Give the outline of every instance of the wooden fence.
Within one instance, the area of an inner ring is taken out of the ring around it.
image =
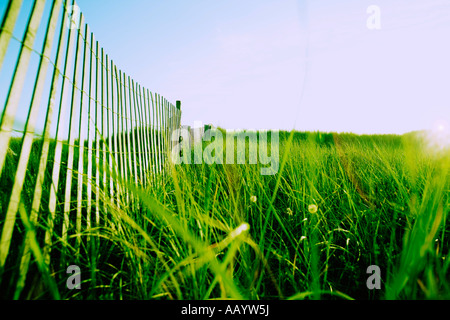
[[[180,127],[181,112],[179,100],[174,106],[161,96],[144,88],[119,69],[101,47],[85,22],[83,14],[77,15],[72,9],[76,5],[74,0],[34,0],[28,10],[21,0],[10,0],[0,21],[0,73],[12,70],[6,78],[7,84],[1,83],[0,94],[4,94],[0,124],[0,225],[1,229],[0,250],[0,277],[14,246],[13,241],[23,241],[24,247],[20,268],[27,268],[29,263],[28,242],[15,236],[18,231],[16,217],[23,206],[29,214],[29,222],[34,226],[41,220],[46,222],[44,260],[49,263],[56,219],[63,217],[61,241],[67,240],[69,215],[76,211],[76,230],[81,231],[83,221],[87,227],[100,221],[106,196],[119,204],[130,197],[117,182],[118,178],[146,187],[150,186],[154,177],[164,170],[168,154],[172,148],[170,137],[172,130]],[[28,20],[21,39],[14,32],[24,14],[23,10],[27,10]],[[15,127],[21,118],[24,123],[23,129]],[[16,55],[8,53],[18,47]],[[15,67],[11,68],[13,59]]]

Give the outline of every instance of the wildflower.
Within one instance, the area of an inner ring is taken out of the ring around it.
[[[318,211],[318,207],[316,205],[312,204],[308,206],[308,211],[311,213],[316,213]]]
[[[254,203],[256,203],[257,199],[257,197],[253,195],[253,196],[250,197],[250,201]]]
[[[302,236],[300,239],[300,241],[307,239],[306,238],[306,236]]]
[[[293,213],[291,209],[289,208],[287,208],[287,214],[291,216],[293,215]]]

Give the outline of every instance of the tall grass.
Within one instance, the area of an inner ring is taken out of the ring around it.
[[[165,174],[154,175],[145,188],[114,177],[133,199],[129,204],[123,199],[111,201],[109,193],[100,193],[101,220],[88,228],[84,211],[81,234],[76,232],[75,219],[71,217],[70,234],[67,243],[60,241],[59,227],[55,228],[51,264],[47,266],[42,263],[42,235],[47,227],[44,216],[36,226],[30,225],[26,202],[22,205],[0,290],[3,298],[124,299],[407,299],[450,298],[448,237],[450,229],[448,224],[449,152],[431,153],[412,136],[359,136],[350,134],[294,133],[280,132],[280,167],[277,175],[261,176],[259,165],[216,164],[168,165]],[[26,234],[31,242],[32,261],[23,290],[17,290],[23,244]],[[72,264],[81,266],[81,290],[68,290],[66,268]],[[369,265],[378,265],[381,270],[382,289],[369,290],[366,285]],[[6,181],[9,177],[7,166],[2,175],[2,205],[7,198]],[[75,239],[81,239],[79,248]]]

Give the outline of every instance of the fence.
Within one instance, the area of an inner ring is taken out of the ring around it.
[[[156,173],[164,169],[168,152],[172,149],[170,136],[173,129],[180,127],[181,111],[179,102],[174,106],[161,96],[144,88],[119,69],[99,45],[84,20],[84,16],[75,12],[76,5],[74,0],[34,0],[26,14],[22,0],[10,0],[4,11],[0,27],[0,74],[6,74],[0,81],[4,103],[1,114],[0,133],[0,225],[2,229],[0,244],[0,278],[13,248],[12,241],[24,241],[24,248],[20,263],[21,269],[29,268],[29,242],[16,236],[17,228],[16,217],[22,208],[30,212],[29,221],[31,225],[36,225],[40,219],[46,221],[44,260],[49,263],[56,218],[63,216],[61,242],[67,241],[69,216],[71,212],[76,212],[76,229],[80,232],[82,220],[89,226],[93,223],[98,223],[107,210],[101,200],[107,197],[119,205],[126,204],[130,197],[117,182],[117,177],[145,187],[151,183]],[[22,40],[14,33],[17,27],[25,27]],[[20,18],[28,14],[26,26],[20,26]],[[48,217],[42,216],[45,211]]]

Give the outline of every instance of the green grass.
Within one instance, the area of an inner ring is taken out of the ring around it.
[[[259,165],[203,164],[169,166],[166,176],[156,175],[145,189],[117,180],[133,199],[132,205],[111,201],[107,193],[100,193],[101,224],[86,228],[86,208],[83,208],[82,233],[76,233],[74,212],[71,217],[71,232],[67,243],[60,242],[61,218],[57,217],[50,267],[42,263],[43,238],[47,219],[44,200],[38,226],[29,225],[29,200],[34,188],[32,168],[24,189],[24,202],[18,215],[11,248],[0,286],[1,298],[13,298],[16,292],[23,239],[27,234],[31,240],[33,258],[20,299],[54,298],[71,299],[213,299],[230,298],[243,299],[450,299],[449,256],[449,152],[431,153],[412,135],[360,136],[349,134],[299,133],[280,132],[280,167],[277,175],[261,176]],[[14,155],[9,155],[1,179],[1,192],[0,228],[3,223],[11,180],[14,176]],[[81,290],[68,290],[66,267],[75,263],[81,267]],[[369,276],[366,271],[371,264],[381,268],[381,290],[369,290],[365,284]],[[37,145],[30,162],[29,168],[39,161]],[[12,139],[11,148],[16,151],[19,142]],[[317,212],[307,210],[311,204],[317,205]],[[81,239],[79,248],[76,239]]]

